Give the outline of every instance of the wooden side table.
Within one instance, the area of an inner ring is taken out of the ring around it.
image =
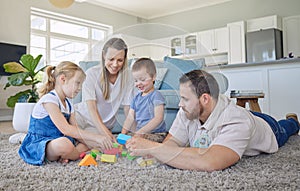
[[[257,112],[261,112],[261,111],[258,101],[259,98],[264,98],[264,93],[260,93],[256,95],[249,95],[243,94],[237,95],[233,95],[229,96],[232,98],[236,98],[237,100],[236,104],[240,106],[245,108],[246,103],[248,102],[249,104],[250,110],[253,111]]]

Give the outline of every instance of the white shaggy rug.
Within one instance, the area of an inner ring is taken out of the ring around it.
[[[264,154],[254,157],[245,157],[237,164],[227,169],[210,173],[175,169],[163,164],[150,167],[139,167],[134,160],[133,162],[123,158],[114,164],[100,163],[95,167],[78,167],[79,161],[74,161],[65,165],[55,162],[42,166],[34,166],[27,164],[21,160],[17,153],[19,145],[9,145],[8,140],[9,135],[0,134],[0,190],[41,190],[45,191],[50,190],[132,190],[233,190],[300,190],[300,136],[292,136],[286,145],[274,154]]]

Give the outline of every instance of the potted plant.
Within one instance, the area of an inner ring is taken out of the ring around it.
[[[32,55],[28,54],[24,54],[26,55],[22,55],[20,59],[20,63],[16,62],[9,62],[3,65],[5,72],[12,73],[14,73],[12,75],[8,77],[8,81],[4,88],[5,89],[11,86],[29,86],[29,89],[22,91],[21,91],[14,95],[9,97],[6,103],[8,107],[12,107],[13,108],[17,102],[21,102],[36,103],[39,97],[38,94],[36,85],[41,81],[40,71],[43,71],[44,67],[36,71],[35,71],[40,60],[42,56],[43,55],[38,55],[35,59]]]
[[[30,117],[33,107],[39,98],[37,90],[37,85],[40,81],[41,83],[42,75],[39,73],[44,70],[45,66],[36,71],[37,66],[42,56],[43,55],[39,55],[35,58],[29,54],[23,54],[20,59],[20,63],[16,62],[9,62],[3,65],[5,72],[12,73],[12,75],[8,77],[8,81],[3,89],[5,89],[11,86],[28,86],[29,88],[25,90],[20,91],[13,95],[8,98],[6,103],[8,107],[14,108],[13,121],[13,125],[14,129],[20,132],[27,131],[28,126]]]

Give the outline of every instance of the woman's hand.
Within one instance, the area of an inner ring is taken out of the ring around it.
[[[97,135],[95,134],[94,138],[94,142],[91,144],[89,145],[95,148],[99,148],[102,152],[104,150],[111,149],[112,147],[112,143],[113,143],[112,139],[109,138],[109,137],[102,135],[97,134]]]

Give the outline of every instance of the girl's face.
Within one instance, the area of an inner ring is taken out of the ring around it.
[[[62,86],[63,91],[66,97],[70,98],[74,98],[80,91],[82,87],[83,81],[84,83],[85,78],[81,71],[76,71],[74,76],[70,78],[68,78],[64,77],[64,81],[65,80]]]
[[[133,71],[132,73],[134,81],[135,87],[137,88],[144,94],[150,93],[153,89],[154,91],[154,86],[153,82],[155,81],[155,77],[151,77],[146,71],[146,68],[142,68],[141,70],[137,71]]]
[[[125,60],[125,51],[123,50],[119,50],[112,48],[108,48],[106,53],[107,54],[103,55],[105,63],[105,66],[107,70],[108,70],[111,75],[117,75],[118,73],[122,68],[124,64]]]

